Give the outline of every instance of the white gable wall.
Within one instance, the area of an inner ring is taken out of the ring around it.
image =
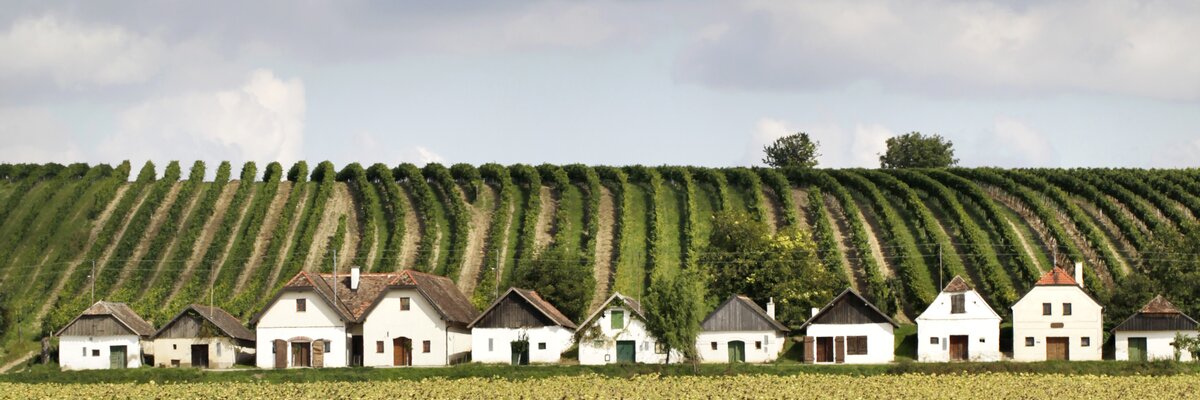
[[[389,291],[366,317],[363,324],[364,352],[364,366],[394,366],[394,339],[403,337],[412,340],[412,366],[430,366],[447,365],[449,361],[464,357],[470,352],[471,344],[470,333],[464,330],[447,329],[447,324],[431,303],[415,289],[398,289]],[[409,310],[401,312],[401,297],[409,297]],[[383,341],[383,353],[376,351],[378,341]],[[430,341],[430,352],[424,352],[424,341]]]
[[[1093,300],[1078,286],[1035,286],[1029,293],[1012,306],[1013,324],[1013,359],[1017,361],[1046,361],[1046,337],[1067,337],[1069,342],[1069,360],[1102,360],[1103,329],[1102,307]],[[1072,303],[1072,316],[1063,316],[1063,303]],[[1051,303],[1051,316],[1043,315],[1043,303]],[[1090,339],[1090,346],[1082,346],[1082,340],[1085,336]],[[1034,338],[1033,346],[1026,346],[1026,337]],[[1052,328],[1053,323],[1063,323],[1062,328]]]
[[[733,332],[701,331],[697,339],[697,348],[701,363],[724,363],[729,362],[729,342],[740,341],[744,343],[745,353],[745,363],[765,363],[774,361],[782,350],[785,338],[784,334],[778,331],[743,331]],[[716,349],[712,348],[715,341]]]
[[[645,330],[645,324],[630,310],[626,307],[615,307],[609,306],[593,321],[591,325],[580,328],[579,359],[581,365],[599,365],[617,363],[616,341],[634,341],[636,350],[635,363],[663,363],[666,359],[667,353],[657,353],[655,347],[657,340]],[[615,309],[624,310],[624,329],[612,329],[611,311]],[[599,326],[600,336],[589,338],[587,330],[592,326]],[[682,362],[682,354],[677,350],[672,350],[670,362]]]
[[[556,363],[560,361],[561,353],[572,345],[574,331],[560,326],[555,325],[536,328],[521,329],[501,328],[473,328],[471,334],[471,347],[472,361],[484,363],[500,363],[507,364],[511,363],[511,342],[518,340],[522,333],[526,334],[529,344],[529,362],[534,363]],[[545,343],[546,349],[539,349],[539,343]]]
[[[894,358],[894,328],[890,323],[851,324],[811,324],[806,329],[806,336],[817,338],[822,337],[828,337],[867,336],[867,355],[853,355],[845,353],[845,364],[875,364],[892,362]],[[835,354],[837,353],[835,339]]]
[[[1147,346],[1147,360],[1174,360],[1174,347],[1170,344],[1174,341],[1176,333],[1182,333],[1186,336],[1195,337],[1200,334],[1196,331],[1117,331],[1115,337],[1115,360],[1129,360],[1129,352],[1128,339],[1137,337],[1146,338]],[[1192,361],[1191,355],[1186,351],[1182,351],[1180,361]]]
[[[121,336],[96,336],[92,337],[80,336],[61,336],[59,340],[59,362],[63,370],[109,369],[111,365],[110,356],[110,346],[126,346],[126,367],[131,368],[141,367],[141,349],[140,338],[135,335],[123,335]],[[93,356],[93,350],[99,350],[99,355]]]
[[[275,360],[273,341],[277,339],[286,341],[295,337],[306,337],[313,340],[330,340],[330,348],[325,350],[324,367],[345,367],[347,363],[347,338],[345,324],[333,309],[318,295],[311,291],[286,291],[264,311],[256,327],[256,365],[261,368],[273,368]],[[296,299],[306,299],[306,312],[296,312]],[[292,363],[289,343],[288,366]]]
[[[972,361],[997,361],[1001,359],[999,348],[999,336],[1001,319],[975,290],[963,292],[942,292],[916,320],[918,328],[918,362],[946,362],[950,360],[949,343],[949,336],[968,336],[968,358]],[[964,313],[952,314],[952,294],[964,294]],[[937,344],[933,344],[931,338],[937,338]]]

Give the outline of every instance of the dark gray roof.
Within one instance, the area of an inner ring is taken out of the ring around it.
[[[467,327],[473,327],[482,319],[491,312],[511,293],[517,294],[522,299],[536,309],[546,317],[553,321],[560,326],[572,329],[577,329],[576,324],[563,314],[553,305],[541,297],[536,291],[516,288],[510,288],[506,293],[496,298],[491,305],[476,317]]]
[[[1154,298],[1138,312],[1128,318],[1113,329],[1114,332],[1119,331],[1196,331],[1200,325],[1197,321],[1182,312],[1160,295]]]
[[[191,304],[162,326],[153,336],[157,338],[159,336],[182,317],[190,310],[195,311],[198,315],[211,323],[215,326],[224,334],[234,339],[253,341],[255,340],[255,333],[244,326],[237,318],[220,308],[195,304]]]
[[[804,322],[799,329],[802,330],[815,323],[825,323],[820,321],[826,316],[830,315],[832,310],[849,307],[855,309],[853,313],[865,314],[860,317],[869,319],[869,322],[886,322],[896,327],[900,327],[896,322],[868,301],[853,289],[847,288],[832,300],[815,315]]]
[[[153,326],[142,318],[127,305],[123,303],[99,301],[88,308],[57,332],[55,335],[58,336],[68,327],[81,317],[86,316],[111,316],[131,331],[140,336],[145,337],[149,337],[155,333]]]
[[[701,330],[706,331],[756,331],[771,330],[785,332],[789,331],[786,327],[771,317],[749,297],[742,295],[733,295],[720,305],[701,322]]]

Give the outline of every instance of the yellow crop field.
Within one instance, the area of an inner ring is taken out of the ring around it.
[[[752,399],[801,398],[927,399],[950,398],[1055,399],[1173,399],[1194,398],[1200,391],[1200,375],[1148,376],[1118,376],[985,373],[969,375],[931,375],[915,374],[860,376],[808,374],[787,376],[747,375],[714,377],[641,375],[633,378],[616,378],[593,375],[511,380],[499,378],[431,379],[416,381],[401,380],[358,382],[268,383],[234,383],[58,384],[0,384],[0,399],[61,398],[241,398],[382,399],[405,398],[438,399],[479,398],[483,399],[612,398],[676,399],[681,398],[729,398]]]

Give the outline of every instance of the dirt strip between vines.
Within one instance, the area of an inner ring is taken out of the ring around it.
[[[535,253],[549,246],[552,240],[554,231],[554,219],[557,214],[558,200],[555,196],[556,192],[545,186],[540,187],[540,208],[535,231]]]
[[[191,216],[195,208],[206,195],[207,191],[212,189],[210,184],[205,183],[195,189],[192,195],[192,198],[181,215],[176,218],[184,218],[177,222],[176,231],[170,234],[174,237],[163,252],[163,256],[172,254],[173,250],[178,244],[179,235],[186,226],[186,222]],[[166,266],[162,260],[153,264],[160,266],[153,271],[149,282],[142,287],[149,288],[154,287],[156,282],[161,279],[161,275]],[[179,260],[166,260],[165,263],[172,263],[179,262]],[[147,293],[144,292],[137,295],[139,299]]]
[[[202,228],[200,237],[196,242],[191,254],[188,259],[182,272],[170,293],[165,300],[173,299],[178,292],[191,277],[204,252],[211,243],[220,223],[223,219],[228,210],[233,197],[240,183],[236,181],[231,181],[226,184],[223,191],[215,204],[213,212]]]
[[[236,230],[229,238],[218,255],[217,259],[213,265],[205,266],[211,269],[208,279],[208,287],[213,287],[221,269],[234,245],[240,239]],[[233,227],[240,227],[244,221],[258,193],[262,189],[262,185],[255,185],[254,182],[245,182],[251,186],[251,193],[242,204],[240,209],[236,210],[238,217]]]
[[[495,189],[486,184],[481,184],[475,204],[467,204],[471,219],[468,231],[467,245],[463,257],[462,264],[457,282],[459,289],[466,294],[474,293],[475,287],[478,283],[479,273],[485,254],[489,228],[495,210],[497,197]],[[462,196],[464,203],[466,202],[465,196]],[[455,191],[461,196],[461,192]]]
[[[797,223],[805,229],[811,232],[813,228],[808,215],[807,210],[809,205],[808,198],[808,193],[806,190],[799,188],[794,188],[790,191],[793,198],[793,202],[796,207],[795,213],[797,217]]]
[[[404,219],[405,229],[401,244],[401,252],[398,256],[400,263],[398,267],[400,270],[414,267],[418,251],[419,239],[423,235],[425,227],[422,225],[421,220],[418,215],[418,211],[414,208],[412,198],[407,187],[401,186],[400,189],[403,195],[398,200],[402,203],[398,206],[404,210]]]
[[[762,205],[765,211],[768,221],[764,221],[767,225],[769,232],[773,234],[784,226],[782,206],[775,193],[770,188],[762,187],[760,196],[766,203]],[[753,199],[758,196],[752,196],[751,199]]]
[[[45,296],[46,300],[35,316],[35,321],[41,321],[56,302],[69,278],[77,267],[83,263],[88,249],[95,245],[95,242],[100,231],[107,223],[117,205],[128,191],[129,185],[121,185],[116,191],[112,199],[99,216],[93,222],[88,239],[80,254],[69,263],[66,270],[59,276],[58,281],[54,288]]]
[[[1129,260],[1139,257],[1137,250],[1121,232],[1114,222],[1093,205],[1089,202],[1074,198],[1072,199],[1076,205],[1092,218],[1092,220],[1098,223],[1102,230],[1112,242],[1113,245],[1118,245],[1120,249],[1114,249],[1110,247],[1116,254],[1123,255],[1117,257],[1123,262],[1118,267],[1128,274],[1131,270],[1129,264]]]
[[[262,222],[258,234],[255,239],[250,257],[247,261],[245,269],[239,276],[232,293],[239,293],[257,268],[261,268],[266,260],[262,259],[279,219],[284,205],[288,199],[294,182],[288,181],[281,181],[278,186],[275,197],[268,206],[267,214]]]
[[[135,248],[125,266],[122,270],[116,283],[109,290],[115,294],[117,288],[129,284],[128,279],[135,269],[152,268],[158,265],[160,260],[142,260],[151,242],[157,237],[168,212],[177,198],[183,182],[175,182],[169,190],[165,198],[152,213],[150,223]]]
[[[861,262],[857,261],[851,262],[853,257],[850,250],[852,245],[851,240],[848,234],[849,227],[846,221],[842,207],[835,197],[830,194],[824,194],[824,199],[827,211],[827,215],[830,224],[838,241],[838,246],[842,256],[842,267],[848,277],[859,293],[866,293],[866,289],[865,278],[862,274]],[[853,265],[859,266],[857,269]]]
[[[595,278],[595,291],[589,310],[593,310],[598,307],[608,294],[611,286],[615,268],[614,259],[614,222],[616,218],[613,197],[608,188],[601,185],[598,211],[598,227],[595,248],[595,264],[594,268]]]
[[[300,198],[296,204],[287,229],[287,233],[281,238],[284,242],[274,259],[268,261],[272,263],[272,272],[264,288],[273,289],[278,281],[281,279],[280,275],[286,261],[292,250],[295,243],[295,235],[301,225],[305,208],[310,198],[310,192],[316,190],[314,184],[310,183],[304,183],[304,186],[298,194]]]

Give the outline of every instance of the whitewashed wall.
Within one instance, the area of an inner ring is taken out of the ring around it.
[[[131,368],[141,367],[141,350],[140,337],[133,335],[119,336],[90,337],[82,336],[62,336],[59,340],[59,360],[61,368],[65,370],[109,369],[111,365],[110,358],[110,346],[126,346],[126,367]],[[99,356],[92,356],[92,349],[99,350]]]
[[[258,328],[256,332],[256,365],[260,368],[274,368],[274,350],[273,341],[277,339],[286,341],[295,337],[307,337],[314,341],[323,340],[330,341],[329,348],[324,352],[323,367],[328,368],[347,367],[347,349],[348,342],[345,327],[292,327],[290,328]],[[287,362],[288,368],[291,368],[292,361],[291,352],[291,342],[288,346]]]
[[[579,360],[582,365],[597,365],[617,363],[616,341],[634,341],[636,350],[635,359],[636,363],[664,363],[667,357],[667,353],[657,353],[655,349],[657,340],[646,331],[644,322],[638,319],[633,312],[624,307],[617,308],[609,307],[592,323],[600,327],[601,337],[588,339],[581,338],[579,345]],[[613,309],[619,309],[624,310],[625,329],[612,329],[610,316]],[[682,354],[677,351],[672,351],[670,359],[671,363],[682,362]],[[583,334],[585,327],[580,329]]]
[[[208,350],[209,366],[201,367],[224,368],[230,368],[236,363],[239,351],[237,347],[233,345],[230,339],[223,337],[207,337],[203,338],[158,338],[153,341],[154,352],[155,356],[154,361],[155,365],[161,367],[172,367],[172,360],[178,360],[181,367],[191,367],[191,345],[208,344]]]
[[[447,365],[449,361],[466,355],[471,350],[471,340],[468,332],[447,330],[446,323],[431,303],[415,290],[393,290],[386,294],[365,319],[363,325],[364,349],[364,366],[394,366],[393,339],[403,337],[412,340],[412,366],[434,366]],[[410,310],[400,311],[401,297],[410,297]],[[430,352],[423,352],[423,344],[426,340],[430,341]],[[382,353],[376,351],[378,341],[384,341],[384,349]]]
[[[959,292],[964,295],[964,313],[951,314],[951,296],[956,293],[942,292],[916,320],[918,328],[918,362],[949,362],[949,336],[968,335],[968,358],[972,361],[998,361],[1002,358],[999,349],[1001,319],[979,294],[973,291]],[[933,337],[939,338],[937,344],[930,343]]]
[[[345,324],[337,313],[316,294],[311,292],[284,292],[277,301],[272,304],[265,310],[256,327],[256,365],[261,368],[274,368],[274,350],[273,341],[277,339],[286,341],[294,337],[306,337],[314,340],[330,340],[330,348],[325,350],[323,367],[347,367],[348,343]],[[296,312],[296,300],[301,298],[306,299],[306,312]],[[289,368],[292,362],[289,342],[288,362]]]
[[[729,362],[728,343],[732,341],[742,341],[745,345],[745,363],[765,363],[775,361],[782,350],[785,338],[783,333],[776,331],[744,331],[740,332],[700,332],[697,339],[697,347],[701,363],[724,363]],[[763,344],[761,349],[755,349],[756,342]],[[711,345],[716,341],[716,349]]]
[[[1103,328],[1102,307],[1094,302],[1086,293],[1076,286],[1036,286],[1028,294],[1012,306],[1013,324],[1013,359],[1017,361],[1044,361],[1046,357],[1046,337],[1069,337],[1069,360],[1102,360]],[[1072,316],[1062,316],[1062,303],[1072,303]],[[1052,303],[1052,313],[1048,316],[1043,315],[1042,303]],[[1033,346],[1026,346],[1025,337],[1033,337],[1035,341]],[[1082,337],[1090,337],[1090,345],[1086,347],[1082,346]],[[1051,328],[1051,323],[1062,322],[1063,328]]]
[[[894,327],[888,323],[878,323],[876,324],[814,324],[807,327],[806,336],[814,337],[867,336],[867,355],[855,355],[845,354],[845,364],[875,364],[892,362],[894,358]]]
[[[1135,337],[1142,337],[1147,339],[1147,358],[1150,360],[1174,360],[1174,348],[1170,343],[1174,342],[1176,331],[1121,331],[1116,333],[1115,343],[1115,360],[1129,360],[1128,345],[1128,338]],[[1180,361],[1192,361],[1192,356],[1186,351],[1182,351]],[[1187,336],[1195,337],[1199,334],[1195,331],[1182,332]]]
[[[492,328],[472,328],[471,345],[472,362],[511,364],[511,342],[516,341],[523,332],[528,336],[530,363],[556,363],[560,361],[561,353],[572,345],[574,331],[558,326],[549,326],[540,328],[524,329]],[[538,343],[546,343],[546,349],[538,350]]]

